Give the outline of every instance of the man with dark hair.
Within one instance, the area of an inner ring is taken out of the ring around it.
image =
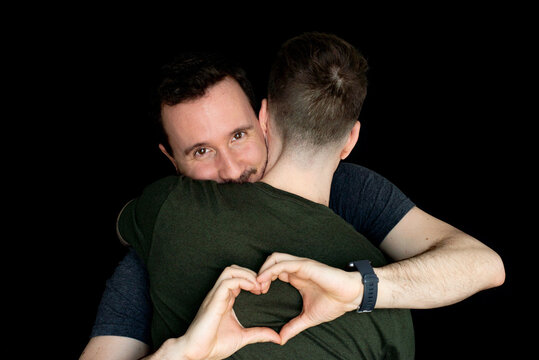
[[[426,308],[448,305],[461,300],[478,291],[502,284],[504,275],[503,266],[497,254],[475,239],[421,211],[393,185],[381,176],[361,166],[340,163],[332,179],[329,206],[396,262],[374,269],[380,280],[377,307],[394,308]],[[178,170],[196,179],[210,179],[219,182],[248,180],[257,181],[261,176],[268,158],[264,146],[264,137],[247,95],[233,77],[226,74],[212,84],[207,85],[203,96],[178,103],[163,102],[161,112],[164,128],[171,146],[169,151],[161,143],[160,148],[169,158]],[[99,308],[98,317],[87,349],[98,350],[93,357],[87,351],[85,359],[98,359],[113,354],[120,354],[126,359],[135,359],[147,353],[149,315],[145,275],[139,259],[130,251],[107,284],[107,288]],[[344,80],[334,69],[325,76],[337,80],[331,88],[338,93]],[[288,177],[286,185],[303,188],[298,178]],[[298,154],[304,149],[298,144]],[[246,155],[254,151],[253,157]],[[280,251],[276,248],[266,251]],[[271,158],[269,168],[273,166]]]
[[[260,120],[268,145],[267,168],[261,182],[241,184],[220,184],[210,181],[196,181],[184,176],[167,177],[147,187],[140,197],[126,205],[118,220],[118,234],[138,252],[149,271],[150,293],[154,307],[151,332],[154,349],[158,349],[166,340],[186,332],[202,302],[223,269],[232,264],[256,271],[263,265],[267,257],[276,250],[315,260],[334,268],[342,268],[351,260],[369,260],[375,268],[387,265],[385,258],[368,240],[328,208],[333,175],[340,161],[348,156],[357,142],[360,125],[357,119],[366,94],[366,61],[352,46],[336,36],[314,33],[293,38],[283,45],[270,74],[267,100],[262,103]],[[274,344],[253,344],[238,351],[232,358],[285,359],[293,358],[326,359],[331,357],[355,359],[362,358],[414,358],[413,328],[409,309],[381,309],[365,315],[350,311],[358,306],[361,299],[361,276],[351,277],[342,270],[342,276],[348,280],[348,298],[337,306],[335,318],[304,330],[281,347]],[[301,312],[302,300],[294,286],[275,281],[264,296],[238,294],[234,310],[240,324],[246,327],[269,327],[276,331]],[[218,94],[226,84],[226,80],[211,89],[205,96],[210,99]]]
[[[158,90],[159,100],[159,117],[164,141],[158,146],[175,166],[177,172],[195,179],[212,179],[219,182],[234,182],[257,181],[263,176],[267,158],[267,150],[252,109],[256,107],[254,93],[244,71],[235,64],[216,54],[185,54],[163,68],[163,80]],[[238,142],[246,137],[253,138],[247,149],[241,146],[229,147],[230,151],[220,151],[220,159],[210,156],[216,153],[209,150],[207,141],[192,141],[203,133],[209,139],[214,134],[208,134],[207,121],[202,124],[187,117],[181,124],[175,121],[168,121],[184,113],[183,104],[192,102],[206,95],[208,89],[221,82],[228,84],[222,89],[231,96],[225,99],[227,104],[217,104],[226,107],[226,112],[220,114],[221,121],[215,123],[222,128],[214,127],[215,115],[207,113],[212,132],[223,131],[217,135],[226,137],[224,145],[228,145],[228,140]],[[240,120],[238,124],[232,124],[228,128],[227,123]]]

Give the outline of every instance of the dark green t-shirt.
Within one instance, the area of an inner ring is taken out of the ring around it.
[[[168,338],[181,336],[187,329],[205,297],[225,267],[234,264],[257,271],[271,253],[282,252],[313,259],[334,267],[343,268],[350,260],[369,259],[375,267],[387,264],[382,253],[350,225],[326,207],[262,183],[248,184],[218,184],[212,181],[196,181],[181,176],[165,178],[147,187],[141,196],[128,204],[119,218],[118,229],[121,236],[135,248],[147,266],[150,280],[150,292],[154,309],[151,329],[153,345],[156,349]],[[401,309],[376,310],[367,314],[347,313],[335,320],[306,330],[292,339],[284,346],[268,343],[248,345],[231,357],[237,359],[289,359],[293,358],[316,359],[412,359],[414,355],[414,338],[410,311]],[[289,284],[274,281],[267,295],[256,296],[243,291],[237,298],[234,309],[242,326],[268,326],[277,330],[302,310],[302,300],[298,291]]]

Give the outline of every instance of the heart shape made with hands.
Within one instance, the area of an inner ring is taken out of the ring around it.
[[[302,297],[298,290],[291,285],[280,280],[276,280],[271,283],[268,293],[261,295],[256,295],[246,291],[241,291],[234,303],[234,311],[241,325],[245,327],[268,327],[277,332],[287,323],[301,313],[303,305]]]
[[[349,272],[320,263],[316,261],[285,254],[274,253],[262,267],[263,272],[259,274],[258,281],[272,281],[266,294],[261,296],[241,291],[234,304],[234,311],[239,322],[245,327],[267,327],[279,333],[284,344],[291,338],[308,328],[339,318],[345,313],[355,309],[362,298],[362,289],[357,272]]]

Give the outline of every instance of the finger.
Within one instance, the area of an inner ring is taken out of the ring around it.
[[[261,282],[260,285],[260,291],[262,294],[266,294],[268,292],[272,282],[278,279],[284,282],[288,283],[290,282],[289,278],[289,274],[285,272],[282,272],[278,275],[273,275],[269,281]]]
[[[228,267],[230,271],[231,270],[241,270],[241,272],[249,273],[250,274],[256,277],[257,273],[254,271],[248,268],[233,264]]]
[[[214,288],[208,295],[202,305],[207,308],[212,308],[216,311],[221,314],[229,308],[233,303],[235,298],[240,292],[236,290],[259,291],[258,284],[244,278],[239,277],[237,278],[232,278],[223,280],[218,284],[216,284]]]
[[[235,293],[233,294],[240,294],[234,290],[242,290],[251,291],[260,284],[244,278],[238,277],[232,278],[224,280],[222,282],[218,288],[217,291],[223,299],[227,294]]]
[[[280,262],[285,261],[299,260],[301,258],[288,254],[275,252],[269,256],[259,270],[259,274],[263,273],[269,268]],[[278,275],[274,275],[268,280],[261,282],[260,280],[261,288],[261,292],[264,294],[268,292],[272,281],[276,280],[278,277]],[[287,280],[280,279],[287,282]]]
[[[243,346],[256,343],[263,342],[272,342],[277,344],[281,344],[281,338],[279,334],[273,330],[269,328],[263,327],[255,327],[251,328],[246,328],[242,330],[244,336],[242,342]]]
[[[235,265],[232,265],[225,268],[217,280],[212,291],[214,291],[224,280],[234,278],[242,278],[253,283],[255,292],[256,291],[260,290],[260,284],[257,282],[256,277],[257,274],[252,270]]]
[[[283,345],[289,340],[301,332],[315,325],[308,322],[306,317],[302,314],[297,317],[291,320],[281,328],[280,334],[281,338],[281,345]]]
[[[208,329],[209,332],[213,331],[217,331],[217,327],[224,315],[231,309],[234,304],[236,295],[232,291],[238,289],[250,290],[254,285],[248,280],[241,278],[224,279],[219,285],[216,285],[212,292],[206,296],[202,305],[199,309],[196,316],[191,325],[195,329]],[[194,324],[199,324],[195,326]]]
[[[266,260],[259,270],[258,274],[260,274],[266,270],[268,268],[280,262],[285,261],[297,260],[301,258],[299,258],[295,256],[283,253],[281,253],[275,252],[266,259]]]
[[[285,261],[279,262],[265,269],[263,272],[259,273],[258,277],[256,278],[259,283],[263,284],[266,282],[274,280],[278,277],[283,273],[291,274],[299,272],[306,262],[302,260],[293,260],[289,261]]]
[[[236,265],[231,265],[227,267],[226,267],[220,275],[217,281],[218,282],[227,279],[235,277],[241,277],[255,281],[256,281],[256,279],[257,273],[250,269]]]

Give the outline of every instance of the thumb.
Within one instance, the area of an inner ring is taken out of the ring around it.
[[[295,336],[304,330],[312,326],[307,320],[303,313],[298,316],[290,321],[281,328],[280,334],[282,341],[281,345],[284,345],[287,341]]]
[[[271,329],[266,327],[254,327],[250,328],[246,328],[242,330],[243,334],[243,342],[242,346],[262,342],[272,342],[277,344],[281,344],[281,337],[278,333]]]

